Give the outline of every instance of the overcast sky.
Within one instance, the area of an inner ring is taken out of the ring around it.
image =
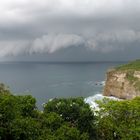
[[[0,5],[0,60],[13,60],[18,61],[20,60],[29,61],[83,61],[122,60],[127,60],[136,59],[140,58],[140,0],[1,0]]]

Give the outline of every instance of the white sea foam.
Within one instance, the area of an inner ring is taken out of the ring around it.
[[[96,101],[103,100],[105,98],[107,98],[113,100],[121,100],[115,97],[110,97],[104,96],[100,93],[97,94],[96,94],[92,96],[88,97],[84,99],[85,103],[89,104],[92,109],[95,110],[99,110],[99,107],[97,103],[96,102]]]
[[[104,87],[105,85],[105,81],[101,81],[101,83]]]

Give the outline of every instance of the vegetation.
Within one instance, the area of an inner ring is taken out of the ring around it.
[[[132,100],[120,101],[112,101],[105,99],[99,102],[100,110],[96,112],[90,109],[89,105],[85,103],[83,98],[56,99],[50,101],[44,105],[44,110],[42,111],[38,110],[36,106],[36,100],[31,96],[15,96],[11,94],[8,90],[4,92],[5,86],[2,86],[0,90],[0,107],[0,140],[136,140],[140,139],[140,96]]]
[[[44,107],[44,111],[39,111],[36,106],[36,100],[31,96],[30,95],[26,96],[16,96],[12,95],[9,91],[5,92],[2,91],[5,89],[5,86],[2,86],[3,90],[1,88],[0,97],[0,140],[73,140],[86,140],[95,139],[94,132],[94,127],[95,117],[88,104],[85,104],[84,99],[82,98],[59,99],[55,99],[46,103]]]
[[[136,97],[136,98],[132,100],[116,101],[110,101],[106,99],[100,102],[98,102],[100,106],[100,109],[98,119],[97,131],[98,135],[98,139],[105,140],[139,140],[140,138],[140,97]]]
[[[115,68],[116,72],[117,71],[125,72],[124,71],[126,72],[126,77],[125,77],[128,81],[129,79],[129,82],[133,85],[135,85],[133,86],[137,89],[136,90],[140,91],[140,79],[134,76],[135,71],[140,71],[140,60],[135,60],[137,61],[134,61],[130,63],[123,65],[120,66]]]
[[[134,84],[135,89],[139,91],[140,91],[140,79],[134,76],[134,71],[130,70],[129,69],[126,73],[126,77],[125,77],[128,81],[129,79],[129,81],[133,86]]]
[[[120,71],[125,70],[135,70],[139,71],[140,69],[140,60],[136,60],[127,64],[122,65],[118,67],[116,67],[116,70],[122,70]]]
[[[9,89],[10,88],[6,86],[2,83],[0,83],[0,94],[4,94],[4,95],[8,94],[6,95],[11,94]]]

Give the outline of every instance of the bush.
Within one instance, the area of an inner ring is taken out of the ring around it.
[[[136,140],[140,139],[140,97],[138,97],[132,100],[118,101],[104,101],[107,103],[101,102],[99,104],[101,109],[99,113],[98,123],[97,127],[98,131],[98,139],[107,140]]]
[[[31,95],[25,96],[13,96],[8,90],[6,93],[5,89],[0,96],[0,140],[95,140],[93,139],[102,140],[140,140],[140,96],[132,100],[116,101],[112,101],[105,99],[97,103],[99,103],[100,110],[95,113],[94,111],[90,109],[89,105],[85,103],[83,98],[56,99],[54,99],[45,104],[44,111],[41,111],[36,108],[36,101]],[[96,114],[96,116],[93,115]]]
[[[3,93],[5,94],[0,94],[0,140],[72,140],[70,139],[79,140],[90,140],[89,135],[90,137],[94,133],[93,124],[95,119],[92,111],[90,110],[89,105],[85,104],[83,98],[63,99],[55,99],[50,102],[47,103],[45,107],[43,112],[36,109],[36,100],[31,96],[30,95],[26,96],[13,96],[15,95]]]
[[[47,103],[44,108],[44,112],[45,114],[47,113],[54,112],[60,115],[64,120],[65,121],[69,123],[72,127],[77,127],[80,131],[82,133],[88,133],[90,137],[95,137],[95,130],[94,126],[95,118],[94,114],[91,110],[88,104],[85,103],[83,98],[70,98],[68,99],[55,99]]]

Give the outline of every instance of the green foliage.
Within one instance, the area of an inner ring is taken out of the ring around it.
[[[140,139],[140,97],[138,97],[132,100],[118,101],[109,101],[107,100],[99,103],[101,109],[99,113],[98,120],[97,130],[98,134],[98,139],[107,140],[136,140]]]
[[[80,135],[80,131],[73,127],[69,127],[68,125],[62,125],[56,132],[56,134],[55,134],[57,138],[57,140],[88,140],[89,139],[87,134],[84,134]]]
[[[116,70],[122,70],[120,71],[125,70],[138,70],[139,72],[140,68],[140,60],[136,60],[127,64],[122,65],[116,68]]]
[[[134,71],[130,70],[126,73],[126,78],[132,83],[138,80],[138,78],[134,77]]]
[[[135,86],[133,87],[137,88],[135,89],[139,91],[140,89],[140,82],[139,78],[135,77],[134,74],[135,71],[140,71],[140,60],[135,60],[137,61],[134,61],[130,63],[117,67],[116,68],[115,70],[120,71],[125,71],[126,73],[126,77],[125,77],[128,81],[129,79],[129,82],[133,85]]]
[[[2,83],[0,83],[0,92],[1,96],[3,94],[10,94],[10,92],[9,87],[6,86]]]
[[[15,96],[5,91],[4,94],[0,94],[0,140],[72,140],[70,139],[77,140],[89,140],[92,133],[94,134],[93,123],[95,120],[94,116],[92,111],[90,110],[89,105],[85,104],[83,98],[63,99],[55,99],[50,102],[47,103],[45,107],[43,112],[36,109],[36,100],[31,96],[30,95],[26,96]]]
[[[5,91],[4,94],[0,94],[0,140],[139,140],[140,138],[140,96],[132,100],[118,101],[112,101],[105,99],[102,101],[98,102],[100,110],[95,112],[90,109],[89,105],[85,103],[83,98],[56,99],[54,99],[45,104],[43,112],[36,108],[36,100],[31,96],[15,96]],[[93,115],[96,114],[96,116]]]
[[[83,98],[70,98],[68,99],[55,99],[50,102],[49,102],[46,104],[44,109],[44,113],[47,113],[54,112],[60,115],[64,120],[65,121],[69,123],[72,127],[77,127],[82,133],[86,132],[91,136],[89,137],[94,137],[95,135],[95,131],[94,127],[95,117],[88,104],[85,104]]]
[[[139,78],[135,77],[134,76],[134,71],[130,70],[129,69],[126,73],[126,77],[125,77],[128,81],[129,79],[129,81],[133,86],[134,84],[135,89],[139,91],[140,91],[140,82]]]
[[[17,139],[15,137],[19,138],[20,136],[15,134],[19,134],[20,130],[24,130],[23,129],[22,127],[24,126],[26,132],[30,129],[29,134],[30,132],[30,131],[34,131],[34,128],[36,127],[32,127],[32,130],[29,127],[30,126],[32,126],[32,122],[34,121],[31,121],[30,117],[32,117],[35,111],[35,100],[33,97],[29,96],[15,96],[8,94],[4,94],[6,95],[0,95],[0,139],[3,140],[13,140]],[[26,137],[22,137],[22,139],[26,139]],[[27,128],[29,128],[29,129],[27,131]],[[26,98],[26,103],[25,101]],[[18,129],[18,133],[17,131]],[[28,134],[27,135],[28,137]]]
[[[89,137],[87,133],[83,133],[81,134],[79,130],[75,127],[72,127],[65,123],[66,124],[61,124],[61,128],[60,126],[56,131],[53,132],[49,129],[45,129],[41,131],[43,132],[39,138],[39,140],[89,140]]]
[[[17,105],[18,103],[17,107],[19,107],[20,112],[22,116],[33,116],[36,111],[37,107],[36,109],[36,102],[35,97],[34,99],[31,95],[27,95],[25,96],[15,96],[17,100]]]
[[[11,131],[11,135],[14,140],[35,140],[39,137],[40,133],[40,123],[36,120],[32,118],[24,117],[26,118],[18,118],[14,119],[10,126]]]
[[[42,124],[45,129],[47,127],[48,128],[53,132],[57,130],[57,129],[61,127],[61,126],[64,122],[64,121],[61,116],[60,117],[57,113],[51,112],[53,113],[42,114],[43,118],[42,119]]]

